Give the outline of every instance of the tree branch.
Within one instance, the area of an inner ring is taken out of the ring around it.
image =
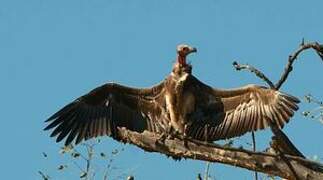
[[[306,160],[297,156],[285,155],[280,156],[276,154],[248,151],[248,150],[224,147],[216,144],[212,144],[195,140],[188,140],[184,143],[182,139],[166,139],[160,142],[161,136],[147,131],[140,133],[130,131],[123,128],[119,128],[118,133],[118,138],[124,142],[133,144],[149,152],[158,152],[169,156],[193,159],[212,162],[217,162],[236,166],[254,171],[255,170],[271,175],[278,176],[289,179],[323,179],[323,165],[312,161]]]
[[[237,71],[245,69],[248,70],[253,73],[258,77],[266,82],[271,88],[279,90],[280,88],[286,80],[289,74],[293,69],[293,64],[301,52],[305,51],[303,50],[311,49],[315,50],[323,62],[323,45],[318,43],[319,42],[309,43],[304,43],[304,39],[300,46],[293,54],[288,57],[288,61],[286,65],[283,73],[281,76],[280,80],[274,85],[272,81],[270,81],[268,77],[266,75],[256,68],[250,65],[246,64],[240,64],[234,60],[233,65]]]
[[[258,77],[266,82],[271,88],[275,88],[274,84],[268,79],[270,78],[268,78],[263,74],[265,73],[263,73],[254,67],[250,65],[246,64],[239,64],[235,61],[234,60],[233,65],[237,71],[243,70],[244,69],[248,70],[253,73]]]
[[[253,151],[256,152],[256,142],[255,135],[254,131],[251,132],[252,138]],[[258,180],[258,175],[257,171],[254,172],[255,178],[255,180]]]
[[[318,42],[310,43],[304,43],[304,40],[303,40],[299,48],[292,54],[288,57],[288,61],[285,67],[285,69],[282,75],[281,76],[280,80],[275,84],[275,89],[279,89],[286,80],[289,74],[293,69],[293,66],[292,66],[294,62],[297,58],[299,54],[305,50],[310,49],[311,49],[315,50],[317,54],[318,54],[322,61],[323,61],[323,45],[319,44]]]

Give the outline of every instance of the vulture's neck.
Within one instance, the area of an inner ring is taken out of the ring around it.
[[[177,57],[177,62],[183,66],[187,65],[186,62],[186,56],[185,56],[178,54]]]
[[[186,74],[191,74],[192,70],[192,66],[191,65],[186,63],[186,56],[183,56],[178,54],[177,57],[177,62],[175,63],[172,71],[174,76],[180,77]]]

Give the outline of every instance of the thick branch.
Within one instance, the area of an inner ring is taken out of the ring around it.
[[[268,174],[278,176],[289,179],[323,179],[323,165],[318,163],[303,159],[296,156],[286,155],[282,156],[268,153],[254,152],[242,149],[229,148],[225,148],[219,145],[213,144],[207,144],[204,142],[193,140],[188,140],[184,143],[182,139],[165,139],[164,141],[160,141],[161,136],[147,131],[140,133],[129,131],[124,128],[120,128],[118,132],[118,138],[124,142],[133,144],[149,152],[157,152],[175,157],[180,157],[212,162],[217,162],[232,165],[251,170],[256,170]]]

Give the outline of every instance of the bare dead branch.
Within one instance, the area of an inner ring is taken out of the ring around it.
[[[304,43],[304,40],[303,40],[299,48],[292,54],[288,57],[288,61],[285,67],[283,74],[282,74],[280,79],[275,85],[275,89],[279,89],[286,80],[289,74],[293,69],[293,64],[296,59],[297,59],[299,54],[305,50],[309,49],[313,49],[319,56],[322,60],[323,62],[323,45],[319,44],[318,42],[310,43]]]
[[[310,104],[314,104],[315,106],[315,107],[309,110],[303,111],[302,114],[304,117],[309,118],[314,120],[318,120],[319,122],[323,124],[323,101],[317,99],[310,94],[309,94],[304,97],[306,102]]]
[[[250,65],[246,64],[240,64],[235,61],[233,62],[233,66],[234,66],[236,70],[240,71],[240,70],[244,69],[248,70],[253,73],[258,77],[265,81],[271,88],[275,88],[274,84],[268,79],[270,78],[268,78],[263,74],[265,73],[263,73],[254,67]]]
[[[208,180],[209,178],[209,174],[210,162],[208,162],[207,161],[206,166],[204,177],[204,180]]]
[[[231,165],[247,169],[254,171],[255,170],[271,175],[278,176],[289,179],[323,179],[323,165],[316,162],[310,161],[296,156],[286,155],[281,156],[276,154],[249,151],[247,150],[228,147],[225,148],[216,144],[212,144],[194,140],[188,140],[185,144],[182,139],[166,139],[161,142],[160,140],[161,136],[147,131],[140,133],[129,131],[124,128],[120,128],[118,132],[118,138],[124,142],[133,144],[149,152],[157,152],[171,156],[176,157],[188,158],[193,159],[211,162],[217,162]],[[292,169],[288,166],[291,165]]]
[[[251,134],[252,135],[252,139],[253,151],[256,152],[256,143],[255,134],[253,130]],[[257,171],[254,172],[255,178],[255,180],[258,180],[258,175]]]
[[[38,172],[41,176],[43,180],[49,180],[51,178],[49,176],[45,174],[41,171],[38,171]]]
[[[281,76],[280,80],[274,85],[271,80],[268,79],[266,75],[256,68],[250,65],[246,64],[240,64],[234,60],[233,65],[237,71],[244,69],[245,69],[250,71],[256,75],[258,77],[265,81],[270,87],[278,90],[283,84],[286,81],[289,74],[293,69],[293,64],[298,57],[300,53],[304,51],[304,50],[311,49],[315,50],[315,51],[323,61],[323,45],[318,43],[319,42],[308,43],[304,43],[304,39],[300,46],[293,54],[288,57],[288,61],[286,65],[283,73]]]
[[[197,177],[197,180],[203,180],[200,173],[199,173]]]

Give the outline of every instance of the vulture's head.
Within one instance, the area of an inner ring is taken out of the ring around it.
[[[191,53],[196,52],[197,52],[197,49],[194,47],[192,47],[188,45],[184,44],[181,44],[177,46],[177,52],[179,56],[185,57]]]
[[[174,67],[173,70],[174,73],[180,75],[183,73],[191,73],[192,69],[192,66],[189,64],[187,64],[186,59],[187,55],[188,55],[194,52],[197,52],[197,49],[188,45],[184,44],[181,44],[177,46],[177,62],[176,62]]]

